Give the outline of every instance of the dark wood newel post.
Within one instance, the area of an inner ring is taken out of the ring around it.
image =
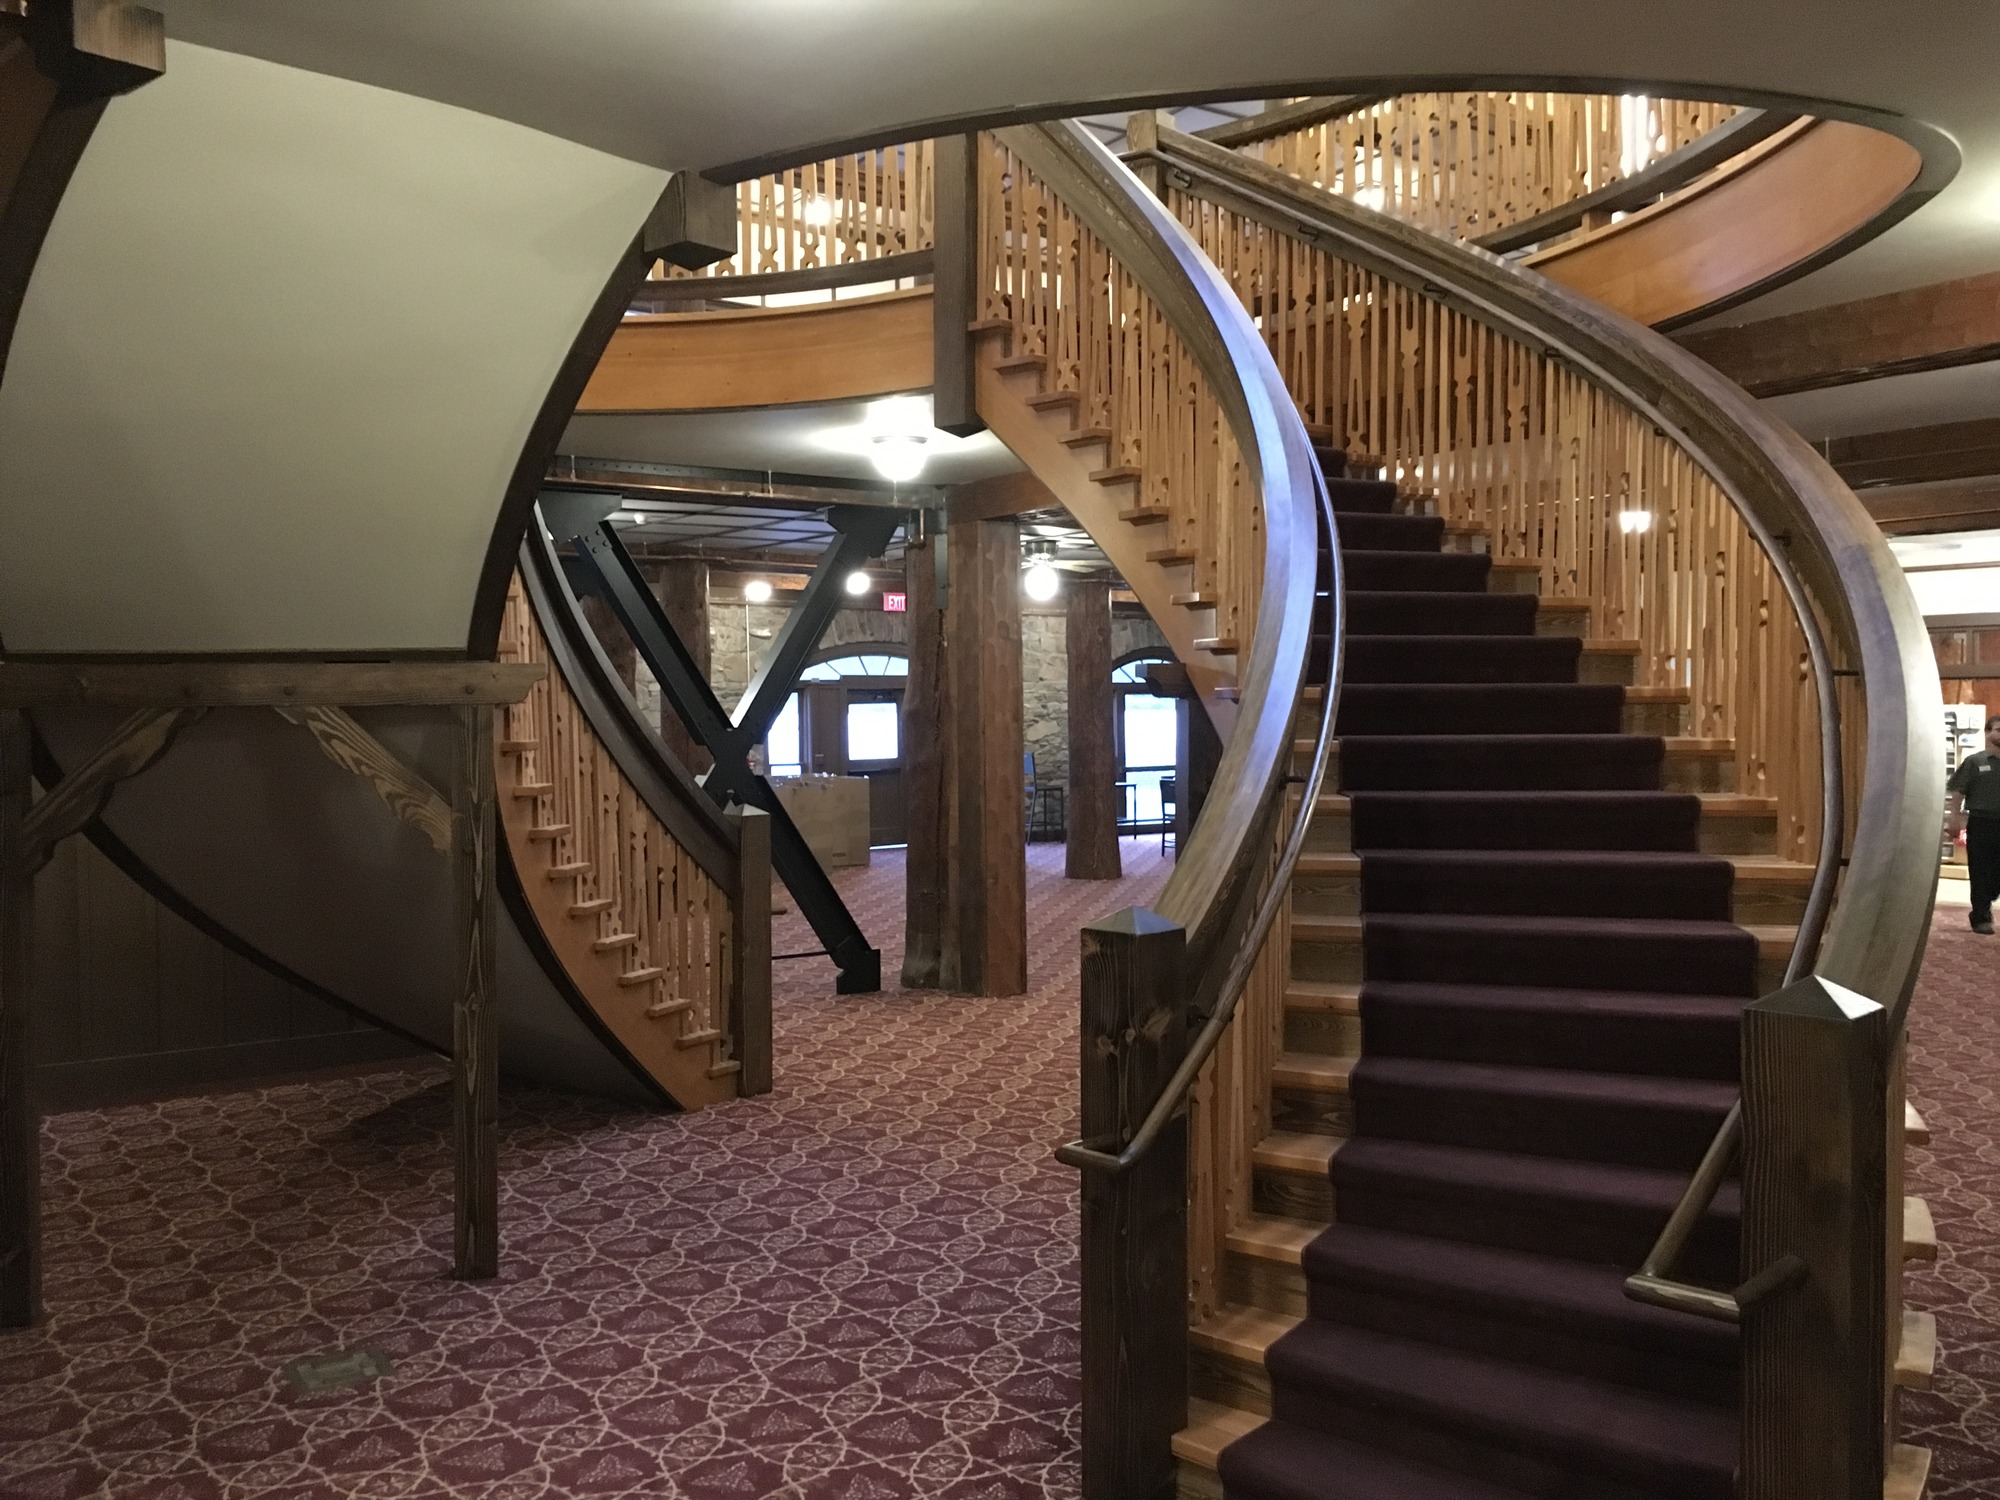
[[[1813,977],[1746,1007],[1742,1040],[1744,1125],[1742,1273],[1746,1280],[1791,1254],[1806,1265],[1804,1279],[1750,1309],[1743,1328],[1742,1494],[1745,1500],[1881,1500],[1884,1477],[1885,1360],[1889,1042],[1887,1012],[1872,1000]]]
[[[1171,1122],[1146,1155],[1122,1177],[1085,1170],[1081,1184],[1082,1416],[1082,1492],[1085,1500],[1168,1500],[1176,1491],[1176,1466],[1170,1442],[1188,1419],[1187,1218],[1188,1136],[1185,1114]],[[1081,1125],[1086,1141],[1128,1141],[1187,1053],[1184,929],[1142,908],[1130,908],[1083,928],[1081,986]]]
[[[459,747],[458,773],[454,778],[452,865],[461,978],[454,1000],[452,1076],[455,1159],[455,1275],[467,1280],[498,1275],[498,1172],[497,1145],[499,1025],[492,984],[496,963],[496,822],[493,708],[485,705],[456,710]]]
[[[738,889],[733,933],[734,991],[731,1018],[733,1050],[742,1067],[738,1079],[739,1097],[769,1093],[773,1085],[771,914],[771,819],[762,810],[737,803],[725,813],[738,831]]]

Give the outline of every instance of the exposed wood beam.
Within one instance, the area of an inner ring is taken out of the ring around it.
[[[1061,507],[1061,501],[1033,474],[1023,471],[974,481],[953,487],[946,501],[948,524],[995,520]]]
[[[0,707],[94,707],[136,709],[222,707],[266,707],[512,704],[521,701],[547,671],[540,663],[456,662],[176,661],[139,663],[100,659],[56,662],[13,660],[0,663]]]
[[[1876,378],[2000,359],[2000,271],[1730,327],[1681,334],[1678,342],[1759,397],[1838,386]]]
[[[1980,419],[1866,434],[1831,440],[1825,447],[1825,456],[1849,485],[1856,488],[1919,483],[2000,475],[2000,419]]]
[[[2000,476],[1967,480],[1873,488],[1861,492],[1859,498],[1884,531],[1892,535],[2000,528]]]

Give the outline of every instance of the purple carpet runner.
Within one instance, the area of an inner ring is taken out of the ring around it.
[[[1734,1328],[1633,1303],[1622,1292],[1736,1094],[1738,1013],[1756,991],[1756,941],[1731,921],[1732,865],[1698,852],[1699,799],[1662,790],[1663,740],[1621,733],[1623,688],[1577,683],[1581,641],[1536,636],[1533,597],[1489,594],[1484,556],[1443,552],[1439,520],[1391,514],[1393,485],[1333,480],[1349,591],[1347,677],[1337,724],[1361,882],[1363,920],[1362,1055],[1352,1072],[1353,1133],[1331,1162],[1337,1221],[1304,1251],[1310,1315],[1268,1350],[1274,1420],[1223,1451],[1219,1468],[1230,1500],[1733,1500],[1738,1352]],[[1697,1234],[1684,1271],[1728,1282],[1736,1268],[1737,1196],[1730,1184]]]

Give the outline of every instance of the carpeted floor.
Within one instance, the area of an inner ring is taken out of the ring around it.
[[[1907,1190],[1929,1200],[1941,1245],[1937,1263],[1906,1278],[1908,1303],[1937,1314],[1941,1354],[1933,1392],[1902,1395],[1907,1440],[1933,1450],[1933,1473],[1927,1500],[1989,1500],[2000,1493],[2000,940],[1969,932],[1963,882],[1945,882],[1912,1014],[1908,1092],[1932,1131],[1932,1145],[1910,1151]]]
[[[1072,1126],[1074,929],[1104,909],[1150,896],[1168,867],[1131,842],[1121,887],[1061,882],[1053,847],[1032,849],[1034,993],[1001,1003],[892,992],[865,1002],[827,1000],[823,964],[786,965],[780,992],[780,1091],[771,1098],[685,1118],[654,1118],[515,1089],[505,1095],[507,1273],[497,1285],[466,1288],[447,1279],[449,1183],[442,1070],[430,1069],[57,1117],[48,1124],[51,1325],[0,1341],[0,1495],[9,1500],[248,1497],[716,1497],[1066,1496],[1075,1493],[1074,1182],[1046,1153]],[[1938,1312],[1944,1349],[1935,1393],[1904,1397],[1910,1438],[1935,1450],[1933,1500],[2000,1494],[2000,942],[1966,932],[1963,908],[1941,908],[1915,1012],[1910,1089],[1935,1136],[1910,1162],[1910,1190],[1930,1199],[1943,1243],[1938,1267],[1910,1278],[1910,1303]],[[387,1380],[317,1397],[294,1396],[277,1374],[289,1359],[367,1341],[397,1360]],[[888,935],[899,900],[900,861],[880,857],[844,881],[867,929]]]
[[[503,1094],[503,1278],[474,1287],[449,1280],[448,1102],[440,1067],[54,1117],[46,1130],[49,1325],[0,1340],[0,1495],[12,1500],[364,1497],[686,1497],[696,1499],[1070,1496],[1076,1491],[1075,1178],[1048,1154],[1074,1131],[1076,929],[1094,916],[1152,898],[1170,868],[1151,840],[1129,840],[1122,883],[1063,881],[1059,845],[1030,849],[1031,994],[1012,1000],[968,1000],[912,991],[835,1000],[823,959],[780,965],[776,1093],[691,1116],[659,1117],[513,1088]],[[289,1360],[367,1342],[396,1361],[387,1379],[313,1397],[295,1395],[279,1374]],[[901,855],[840,879],[892,976],[900,965]],[[778,952],[812,946],[792,915],[779,918]]]

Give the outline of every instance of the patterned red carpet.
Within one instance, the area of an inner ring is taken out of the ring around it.
[[[505,1096],[506,1275],[476,1289],[447,1280],[449,1179],[439,1068],[58,1117],[48,1125],[51,1324],[0,1340],[0,1495],[8,1500],[413,1497],[544,1500],[554,1497],[1043,1497],[1075,1493],[1074,1182],[1046,1154],[1073,1124],[1075,928],[1095,914],[1153,893],[1167,866],[1128,843],[1128,881],[1117,887],[1060,881],[1053,846],[1032,849],[1034,993],[1001,1003],[902,993],[834,1002],[817,961],[783,967],[779,1093],[700,1116],[662,1119],[514,1089]],[[1905,1396],[1911,1439],[1935,1450],[1934,1500],[2000,1495],[2000,943],[1968,934],[1960,908],[1941,910],[1916,1010],[1911,1087],[1936,1142],[1912,1157],[1910,1190],[1930,1199],[1943,1245],[1937,1269],[1910,1279],[1912,1304],[1937,1311],[1945,1350],[1934,1394]],[[387,1380],[314,1397],[295,1396],[277,1373],[291,1359],[368,1342],[397,1361]],[[887,935],[897,926],[901,865],[893,856],[844,880],[866,928]]]
[[[1902,1395],[1907,1440],[1934,1451],[1929,1500],[1989,1500],[2000,1493],[2000,939],[1976,936],[1968,930],[1963,894],[1956,905],[1939,905],[1912,1016],[1909,1093],[1932,1130],[1932,1146],[1910,1152],[1908,1192],[1926,1197],[1935,1216],[1940,1247],[1938,1263],[1905,1282],[1910,1305],[1936,1313],[1941,1350],[1934,1391]]]
[[[46,1132],[50,1324],[0,1341],[0,1495],[12,1500],[364,1497],[684,1497],[698,1499],[1071,1496],[1075,1491],[1075,1181],[1048,1153],[1074,1130],[1077,927],[1119,906],[1151,899],[1169,869],[1152,842],[1133,840],[1121,884],[1063,881],[1059,845],[1031,848],[1031,994],[987,1002],[903,991],[836,1001],[823,959],[780,965],[777,1092],[685,1118],[652,1116],[519,1089],[503,1096],[504,1277],[479,1287],[449,1281],[448,1104],[439,1067],[53,1118]],[[901,856],[841,880],[889,975],[900,967]],[[279,1378],[287,1361],[367,1342],[396,1365],[381,1381],[305,1398]],[[777,934],[779,952],[812,946],[795,916]]]

